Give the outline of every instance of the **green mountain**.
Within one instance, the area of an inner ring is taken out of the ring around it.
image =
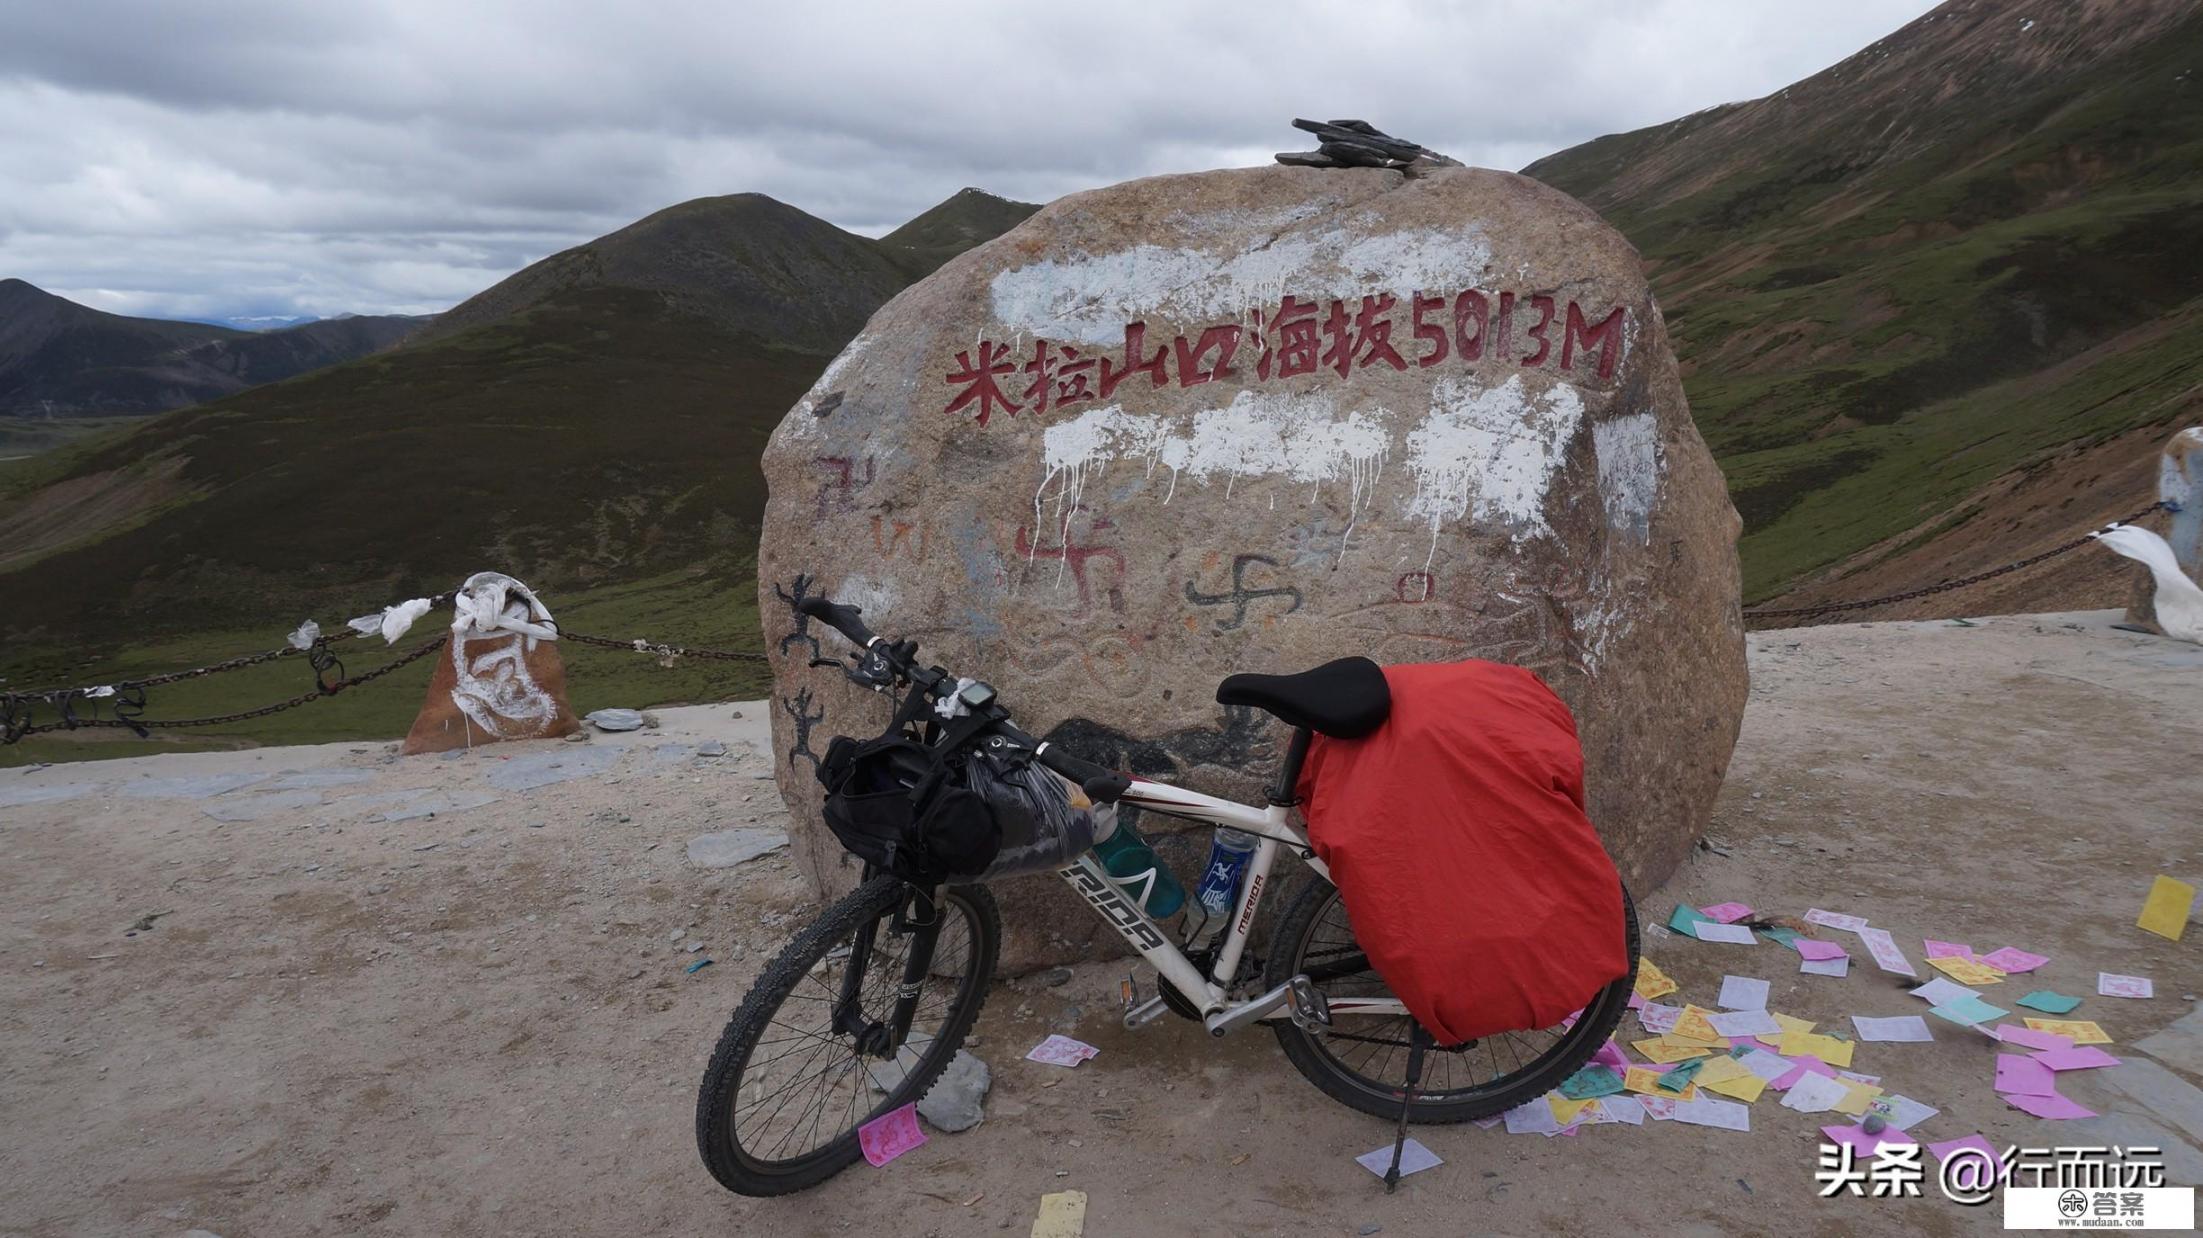
[[[1038,205],[1011,201],[975,188],[966,188],[881,238],[881,244],[891,251],[907,251],[927,272],[963,251],[1012,229],[1039,209]]]
[[[531,266],[454,309],[396,349],[144,422],[131,430],[0,468],[0,675],[20,688],[158,670],[267,647],[308,616],[328,627],[372,605],[439,591],[486,567],[520,572],[573,630],[755,647],[754,551],[765,490],[758,460],[771,429],[875,308],[954,250],[937,232],[925,250],[855,236],[759,194],[687,202]],[[765,680],[755,664],[706,663],[661,670],[645,658],[568,647],[577,706],[757,695]],[[405,682],[224,733],[294,740],[400,733],[418,703],[425,666]],[[218,712],[296,694],[305,671],[288,663],[162,690],[149,717]],[[977,242],[989,217],[953,201],[927,214]],[[81,754],[84,746],[47,740],[0,751],[0,761]],[[353,673],[380,662],[380,641],[345,646]]]
[[[392,316],[322,320],[265,332],[250,332],[206,324],[129,317],[97,311],[53,295],[19,279],[0,280],[0,418],[49,419],[149,414],[220,398],[259,384],[278,381],[389,347],[421,325],[422,319]]]
[[[1600,208],[1645,254],[1680,357],[1693,412],[1726,472],[1743,519],[1747,601],[1768,598],[1840,562],[1847,573],[1941,535],[1989,510],[1981,494],[2002,478],[2136,429],[2193,420],[2203,398],[2203,7],[2186,0],[2124,0],[2116,5],[2030,5],[1954,0],[1835,66],[1767,97],[1584,143],[1523,170]]]

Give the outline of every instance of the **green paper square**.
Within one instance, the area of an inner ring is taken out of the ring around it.
[[[1690,1060],[1680,1064],[1657,1077],[1657,1086],[1662,1089],[1680,1094],[1687,1090],[1695,1076],[1703,1065],[1705,1058]]]
[[[1577,1072],[1562,1083],[1559,1090],[1564,1097],[1573,1100],[1592,1099],[1624,1091],[1624,1080],[1610,1068],[1602,1065],[1594,1065]]]
[[[1701,923],[1707,923],[1711,920],[1696,908],[1685,904],[1678,904],[1667,925],[1671,930],[1686,936],[1696,937],[1694,926]]]
[[[2048,990],[2036,990],[2017,1000],[2016,1004],[2054,1015],[2062,1015],[2073,1011],[2081,1002],[2081,998],[2062,995]]]

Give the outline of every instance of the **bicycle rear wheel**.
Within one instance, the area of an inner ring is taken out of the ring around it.
[[[881,876],[845,896],[793,940],[761,974],[723,1031],[700,1086],[697,1114],[698,1151],[713,1176],[730,1191],[751,1196],[779,1195],[817,1185],[858,1158],[857,1128],[874,1117],[925,1096],[977,1020],[998,954],[1001,922],[994,898],[982,887],[954,887],[940,892],[940,927],[907,1039],[889,1058],[878,1040],[892,1015],[914,938],[895,931],[896,913],[922,894],[894,877]],[[841,1001],[860,945],[866,958],[850,1004]]]
[[[1504,1112],[1555,1088],[1589,1059],[1617,1026],[1633,989],[1641,945],[1632,901],[1625,888],[1623,896],[1630,973],[1602,988],[1572,1026],[1496,1034],[1460,1047],[1429,1049],[1409,1120],[1418,1123],[1454,1123]],[[1342,1017],[1326,1036],[1315,1036],[1284,1020],[1272,1025],[1286,1055],[1301,1074],[1333,1098],[1364,1112],[1390,1120],[1399,1115],[1412,1018]],[[1276,931],[1265,983],[1278,986],[1297,974],[1309,974],[1327,998],[1392,996],[1363,955],[1336,887],[1313,875],[1287,908]]]

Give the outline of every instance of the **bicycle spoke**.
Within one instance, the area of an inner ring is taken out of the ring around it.
[[[887,931],[891,917],[883,915],[836,945],[800,974],[765,1021],[765,1033],[750,1045],[740,1085],[730,1100],[734,1144],[749,1157],[767,1163],[796,1162],[847,1136],[876,1110],[910,1090],[901,1082],[917,1076],[970,986],[977,949],[977,931],[963,904],[945,899],[931,967],[921,983],[905,1044],[888,1060],[861,1055],[852,1036],[835,1028],[834,1015],[849,991],[855,1028],[890,1023],[916,938]],[[870,934],[865,966],[851,984],[850,963],[859,934]],[[900,1080],[876,1079],[872,1072],[892,1062],[901,1067]]]
[[[1425,1053],[1425,1071],[1417,1093],[1438,1100],[1500,1088],[1536,1069],[1569,1046],[1569,1028],[1555,1028],[1494,1034],[1472,1045],[1433,1048]],[[1330,999],[1392,996],[1357,943],[1342,900],[1334,893],[1330,904],[1311,920],[1295,960],[1297,971],[1307,974]],[[1343,1021],[1330,1034],[1310,1041],[1318,1053],[1370,1091],[1394,1094],[1403,1082],[1413,1020],[1402,1017],[1379,1019],[1359,1017]]]

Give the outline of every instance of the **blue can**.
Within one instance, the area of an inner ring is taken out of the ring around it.
[[[1195,893],[1195,900],[1204,912],[1207,923],[1220,926],[1229,918],[1234,908],[1238,891],[1258,842],[1255,836],[1226,826],[1216,830],[1209,855]]]

